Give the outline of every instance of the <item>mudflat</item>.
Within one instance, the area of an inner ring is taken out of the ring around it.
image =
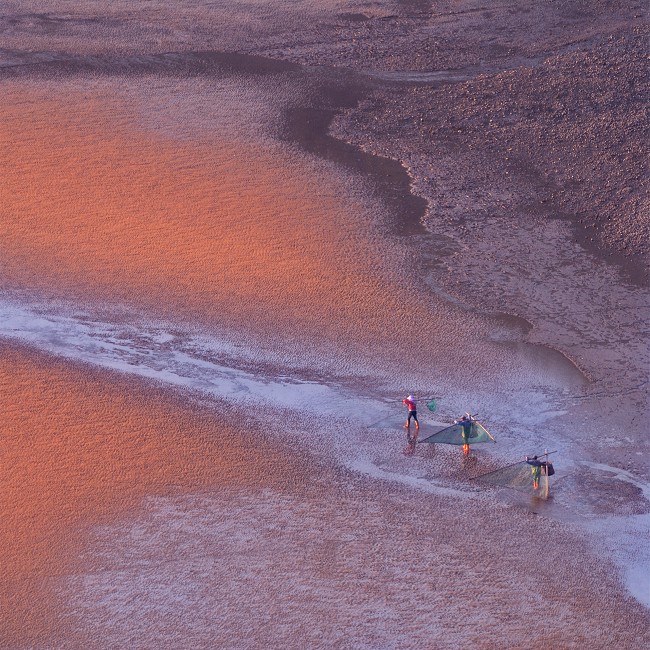
[[[0,579],[0,646],[8,648],[267,648],[500,648],[542,643],[564,648],[646,648],[649,639],[648,315],[647,37],[644,7],[640,2],[517,2],[489,7],[477,2],[198,2],[53,2],[6,2],[0,20],[0,125],[2,137],[0,200],[0,446],[4,564]],[[454,447],[421,445],[405,457],[401,399],[416,392],[424,430],[434,430],[466,411],[478,412],[498,444],[476,445],[467,460]],[[549,499],[480,487],[472,478],[545,449],[558,450]],[[426,413],[426,398],[435,398],[437,412]]]

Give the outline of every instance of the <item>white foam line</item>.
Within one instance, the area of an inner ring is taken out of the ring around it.
[[[630,594],[650,610],[650,546],[648,542],[650,530],[650,514],[615,516],[606,517],[604,523],[601,518],[596,522],[592,522],[589,526],[594,532],[593,538],[605,540],[612,560],[619,566],[624,578],[624,583]],[[605,464],[586,461],[580,461],[580,465],[612,474],[614,479],[628,483],[640,489],[645,499],[650,502],[650,483],[643,481],[626,470]]]
[[[157,324],[144,326],[76,318],[56,312],[48,306],[33,307],[0,301],[0,337],[16,340],[58,356],[133,375],[163,382],[167,385],[199,390],[221,400],[236,403],[266,404],[273,408],[289,409],[316,414],[321,422],[332,423],[346,413],[372,413],[371,421],[387,409],[382,401],[342,393],[341,389],[313,381],[298,380],[289,376],[285,367],[277,377],[252,373],[239,368],[210,361],[210,357],[227,358],[235,364],[243,362],[241,355],[224,354],[241,351],[216,338],[180,334],[175,326],[173,334]],[[468,497],[467,492],[437,485],[428,480],[383,470],[367,459],[351,459],[348,454],[339,454],[338,434],[334,434],[329,448],[343,465],[354,471],[376,478],[405,484],[426,492],[456,497]]]
[[[427,479],[390,472],[382,469],[368,459],[358,459],[345,464],[350,469],[358,473],[378,479],[405,484],[411,487],[415,487],[423,491],[444,496],[450,496],[456,498],[474,498],[475,494],[467,490],[459,490],[439,485],[429,479]]]
[[[247,401],[262,402],[278,408],[298,409],[325,415],[338,415],[348,412],[358,412],[361,398],[347,397],[334,388],[318,382],[288,378],[286,371],[279,377],[255,374],[239,368],[210,361],[204,357],[217,356],[223,358],[225,352],[232,352],[232,345],[215,338],[173,334],[162,327],[148,327],[83,320],[56,313],[0,301],[0,337],[16,340],[56,355],[125,373],[157,380],[170,385],[200,390],[226,401]],[[376,403],[371,408],[381,410],[383,405]],[[241,362],[241,358],[232,357],[233,363]]]

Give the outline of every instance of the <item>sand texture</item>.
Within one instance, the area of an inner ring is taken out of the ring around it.
[[[648,96],[646,8],[639,2],[476,2],[287,0],[103,2],[9,0],[0,15],[0,648],[7,650],[285,648],[486,650],[535,646],[633,650],[650,646],[649,316]],[[418,397],[422,439],[471,410],[497,440],[473,445],[468,458],[453,445],[407,444],[402,399],[413,391]],[[547,449],[558,471],[541,490],[489,487],[474,478]]]

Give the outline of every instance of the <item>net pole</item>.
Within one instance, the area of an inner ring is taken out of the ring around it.
[[[549,481],[548,460],[548,450],[546,447],[545,452],[546,463],[545,482],[545,499],[548,499],[549,487]]]

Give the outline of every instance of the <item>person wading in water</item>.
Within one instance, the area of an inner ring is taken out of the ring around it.
[[[411,394],[402,401],[407,406],[408,410],[408,416],[406,422],[404,426],[409,432],[409,441],[410,439],[410,425],[412,417],[415,422],[416,429],[416,433],[415,438],[417,438],[417,433],[419,430],[419,422],[417,416],[417,403],[415,397]]]
[[[461,434],[463,443],[463,454],[467,456],[470,452],[470,448],[469,441],[471,434],[473,420],[472,416],[468,412],[459,419],[455,421],[455,424],[460,424],[462,428]]]
[[[536,454],[533,458],[525,457],[526,462],[531,466],[532,475],[533,481],[533,487],[536,491],[539,487],[539,481],[541,473],[541,468],[544,463],[537,458]]]

